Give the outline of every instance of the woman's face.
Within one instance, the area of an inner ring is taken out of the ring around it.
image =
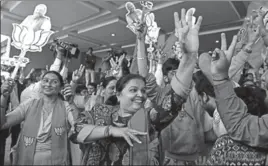
[[[61,84],[59,79],[56,75],[52,73],[49,73],[45,75],[41,81],[41,86],[43,94],[49,96],[56,95],[60,92],[61,88]]]
[[[113,80],[111,81],[110,81],[104,90],[104,97],[107,99],[112,96],[116,94],[116,84],[117,80]]]
[[[145,83],[143,80],[137,79],[132,79],[127,83],[121,93],[117,94],[118,99],[120,103],[120,108],[124,110],[126,114],[127,113],[133,114],[135,113],[144,106],[145,100],[146,102],[147,97],[145,89]]]

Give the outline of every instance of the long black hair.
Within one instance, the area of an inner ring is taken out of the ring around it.
[[[117,81],[116,86],[116,91],[118,92],[122,92],[122,91],[125,87],[128,82],[134,79],[138,79],[144,81],[145,84],[146,82],[145,78],[140,75],[136,74],[129,74],[127,75],[126,75],[122,77]]]

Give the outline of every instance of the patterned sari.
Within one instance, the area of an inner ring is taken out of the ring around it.
[[[88,143],[84,142],[80,145],[83,153],[82,158],[81,164],[86,166],[93,165],[97,165],[101,166],[105,165],[130,165],[131,161],[130,162],[131,156],[138,156],[139,150],[131,151],[129,146],[123,138],[118,138],[108,137],[110,138],[103,139]],[[148,130],[149,135],[148,142],[148,153],[150,165],[160,165],[161,161],[159,146],[159,134],[161,130],[171,122],[177,115],[178,110],[180,110],[182,105],[185,101],[185,100],[177,95],[173,91],[172,97],[169,96],[170,103],[169,111],[167,111],[161,107],[154,106],[154,108],[149,108],[145,110],[149,121],[147,125],[148,125]],[[75,126],[75,133],[71,137],[71,141],[78,143],[78,136],[84,127],[86,127],[86,124],[92,124],[98,126],[105,126],[110,125],[118,127],[127,127],[129,123],[133,117],[120,117],[117,112],[120,108],[117,106],[110,106],[101,104],[97,104],[90,112],[81,112]],[[141,119],[138,121],[134,121],[134,123],[143,123]],[[90,134],[88,132],[87,136]]]

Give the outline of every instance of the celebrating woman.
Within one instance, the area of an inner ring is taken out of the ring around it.
[[[68,142],[67,133],[73,123],[73,115],[71,111],[76,109],[72,99],[72,91],[70,85],[65,85],[60,74],[54,71],[48,71],[43,76],[41,82],[41,90],[43,95],[39,98],[28,100],[21,104],[13,111],[4,116],[3,114],[4,108],[1,107],[1,129],[5,129],[20,123],[24,120],[24,122],[20,137],[17,143],[16,152],[14,155],[14,165],[69,165]],[[1,106],[4,106],[7,95],[10,91],[11,85],[7,83],[3,86],[3,91],[1,99]],[[59,94],[63,87],[63,95],[68,102],[64,102],[59,96]]]
[[[166,112],[161,108],[157,108],[145,110],[144,108],[144,104],[147,97],[145,91],[145,80],[141,75],[129,74],[119,79],[116,84],[116,92],[119,103],[119,107],[99,104],[95,105],[89,114],[80,114],[75,126],[75,133],[72,137],[74,141],[83,144],[82,149],[83,153],[82,162],[81,164],[86,165],[133,165],[139,164],[140,165],[159,165],[159,159],[156,160],[157,152],[150,150],[151,142],[156,137],[155,132],[156,130],[160,130],[171,121],[176,114],[176,110],[180,110],[182,104],[184,100],[178,96],[181,100],[175,102],[173,97],[171,112]],[[176,96],[175,92],[172,96]]]

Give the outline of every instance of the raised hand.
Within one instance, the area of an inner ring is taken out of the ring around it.
[[[117,56],[115,61],[113,58],[111,58],[110,63],[111,65],[112,75],[117,77],[118,76],[120,75],[120,69],[122,66],[123,61],[125,57],[125,54],[123,55],[118,59],[118,58]]]
[[[234,36],[231,44],[227,50],[227,46],[226,37],[224,33],[222,33],[221,36],[221,50],[217,48],[215,50],[212,55],[211,70],[214,82],[215,81],[220,81],[228,78],[228,72],[231,62],[232,58],[234,54],[234,50],[237,42],[237,37],[236,35]]]
[[[67,83],[64,85],[63,93],[64,99],[69,103],[73,103],[74,96],[71,85]]]
[[[131,146],[133,146],[132,140],[133,141],[134,141],[138,143],[143,143],[136,137],[139,136],[143,136],[147,135],[147,133],[127,128],[120,128],[114,127],[110,127],[110,135],[113,137],[117,137],[124,138],[127,143]]]
[[[12,91],[15,84],[14,80],[10,78],[9,78],[6,80],[5,81],[1,86],[1,93],[4,97],[8,98],[6,97],[10,97],[9,96]]]
[[[234,36],[231,44],[228,49],[227,44],[227,42],[225,33],[222,33],[221,36],[221,49],[225,54],[226,55],[229,62],[231,62],[231,59],[234,53],[234,51],[237,41],[237,35]]]
[[[84,65],[80,65],[79,69],[74,71],[72,75],[72,81],[76,83],[82,76],[84,72],[85,68],[85,66]]]
[[[252,15],[250,19],[246,19],[246,27],[247,31],[248,43],[249,44],[253,45],[256,41],[257,43],[257,41],[261,35],[261,25],[257,24],[253,22],[253,17]]]
[[[125,60],[125,54],[124,54],[121,56],[120,57],[118,61],[118,66],[120,66],[121,68],[124,58]]]
[[[120,72],[117,70],[119,70],[118,66],[117,61],[115,61],[112,57],[110,60],[111,69],[113,72],[114,73]]]
[[[174,14],[175,33],[175,35],[179,40],[180,41],[184,43],[185,42],[186,34],[187,34],[189,30],[189,26],[185,26],[187,25],[183,26],[182,24],[182,20],[179,19],[179,15],[176,11]],[[183,14],[184,11],[184,16],[185,16],[185,9],[182,9],[181,13]],[[185,17],[184,18],[182,14],[181,18],[182,17],[181,19],[185,19]],[[186,22],[185,20],[183,21]]]
[[[255,43],[260,36],[260,25],[257,25],[250,23],[247,24],[248,38],[248,43],[253,44]]]
[[[29,73],[31,73],[32,74],[35,70],[35,68],[32,68]]]
[[[159,64],[160,62],[161,64],[164,63],[165,58],[166,58],[163,52],[159,49],[156,51],[156,56]]]
[[[179,20],[178,13],[175,12],[174,14],[175,28],[175,33],[177,32],[179,39],[182,43],[185,43],[185,52],[188,53],[197,53],[199,48],[199,32],[202,21],[202,17],[200,16],[199,16],[197,21],[194,25],[192,20],[193,18],[193,10],[189,11],[188,19],[188,23],[186,20],[186,13],[185,9],[182,9],[181,12],[181,20]]]
[[[268,11],[261,10],[263,9],[261,8],[257,10],[253,10],[253,14],[254,14],[252,17],[252,19],[253,23],[260,26],[260,30],[263,31],[265,31],[265,25],[264,20],[263,22],[265,16],[268,12]]]
[[[142,25],[141,23],[137,32],[137,38],[140,40],[145,40],[145,35],[146,37],[148,27],[147,27],[146,23],[142,23]]]

